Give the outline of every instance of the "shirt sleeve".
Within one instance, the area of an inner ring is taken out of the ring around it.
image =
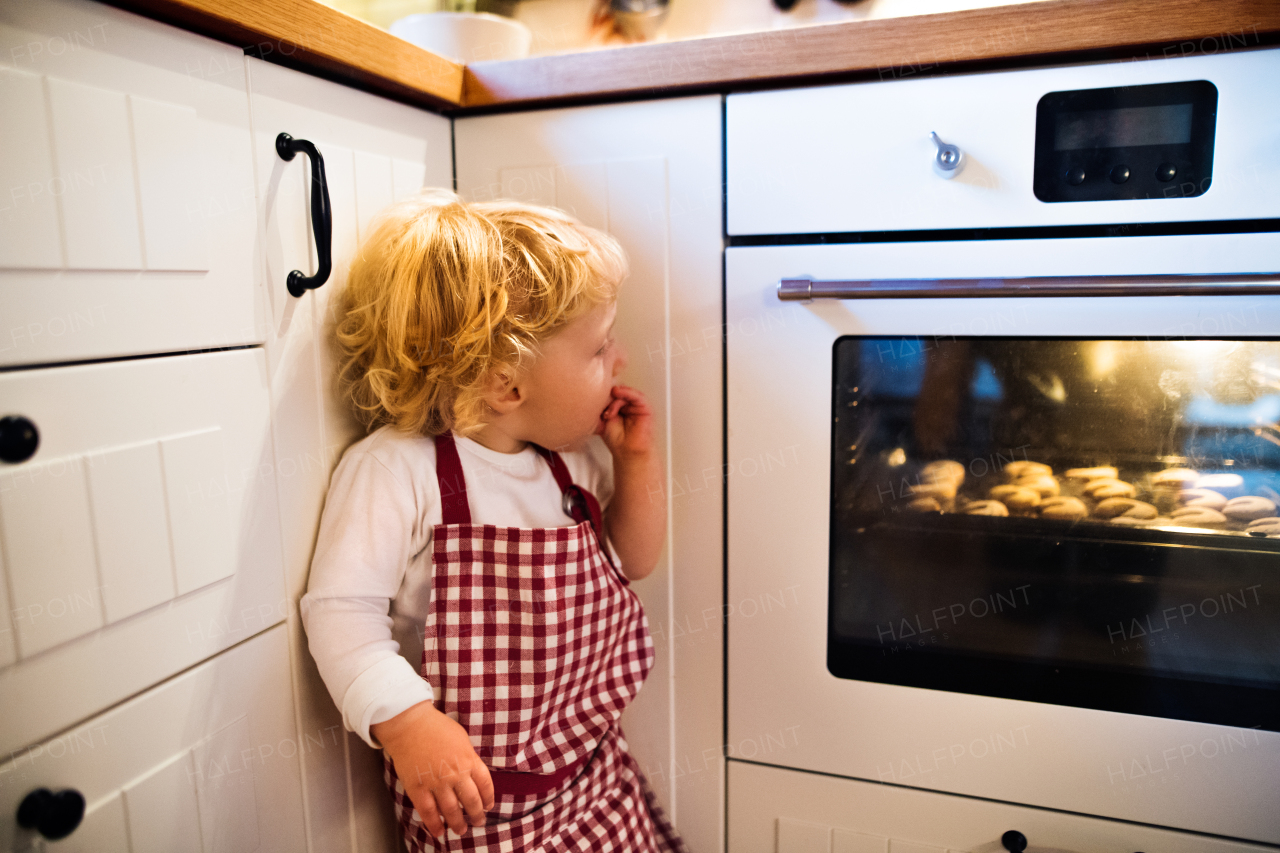
[[[431,687],[401,655],[391,631],[390,603],[399,590],[412,554],[421,513],[415,492],[371,453],[358,450],[346,453],[334,473],[322,517],[306,595],[299,606],[311,653],[346,726],[375,748],[381,748],[368,729],[374,723],[384,721],[415,704],[433,699]]]

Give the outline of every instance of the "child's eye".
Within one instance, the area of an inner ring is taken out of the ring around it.
[[[596,354],[597,356],[602,355],[609,349],[612,343],[612,339],[607,339],[604,343],[599,349]]]

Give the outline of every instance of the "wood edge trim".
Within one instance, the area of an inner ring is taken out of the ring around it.
[[[1275,43],[1280,31],[1280,5],[1258,0],[1218,0],[1210,5],[1191,0],[1046,0],[1037,3],[835,24],[626,47],[521,60],[476,63],[465,67],[461,114],[474,110],[625,98],[647,98],[824,81],[840,78],[898,79],[935,70],[1019,64],[1033,58],[1041,62],[1103,54],[1111,58],[1171,58],[1189,54],[1180,46],[1208,38],[1225,39],[1228,34],[1248,40],[1247,48]],[[1132,27],[1132,20],[1157,15],[1171,19],[1157,26],[1145,25],[1130,39],[1117,42],[1113,33]],[[834,54],[856,56],[861,60],[835,67],[789,56],[830,56]],[[956,30],[970,32],[968,43],[996,44],[995,50],[958,52]],[[782,56],[759,71],[743,74],[739,66],[753,62],[752,57]],[[925,44],[910,57],[901,47],[905,41]],[[671,72],[654,79],[653,70],[666,64]],[[649,80],[627,82],[647,67]],[[1022,18],[1011,26],[1012,9]],[[1021,29],[1021,39],[1010,33]]]
[[[464,65],[409,44],[372,25],[313,0],[276,0],[272,3],[230,0],[106,0],[110,5],[223,42],[274,63],[303,70],[320,70],[323,76],[434,110],[453,110],[461,104]],[[319,18],[328,35],[321,38],[301,35],[296,21]]]

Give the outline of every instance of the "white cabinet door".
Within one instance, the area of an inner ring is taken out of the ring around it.
[[[629,256],[631,274],[620,295],[617,335],[630,354],[623,381],[644,391],[657,412],[658,440],[668,464],[667,496],[671,522],[666,553],[655,573],[635,586],[646,608],[659,656],[643,690],[623,721],[632,749],[694,851],[723,850],[722,671],[722,526],[721,287],[721,102],[718,96],[466,118],[455,120],[458,192],[469,201],[509,198],[559,207],[618,238]]]
[[[1001,835],[1012,830],[1024,835],[1031,851],[1112,851],[1159,850],[1168,853],[1259,853],[1270,848],[1224,838],[1172,831],[1138,823],[1100,819],[1062,811],[1037,809],[1000,802],[807,773],[729,760],[729,849],[735,853],[958,853],[963,850],[1002,853]]]
[[[0,596],[9,598],[0,614],[0,752],[21,748],[68,726],[283,620],[286,614],[265,365],[261,348],[17,371],[0,374],[0,393],[7,415],[27,418],[39,434],[39,445],[26,461],[0,464]]]
[[[272,310],[267,345],[287,579],[295,670],[303,730],[342,728],[340,716],[311,659],[295,608],[305,588],[328,479],[342,451],[364,433],[339,399],[332,350],[332,307],[359,241],[374,214],[387,205],[424,187],[452,187],[451,123],[445,118],[261,61],[248,60],[259,200],[260,237],[255,273],[269,294]],[[303,757],[307,780],[312,852],[389,850],[398,846],[379,755],[352,734],[343,746],[350,751],[351,779],[342,752],[312,752]],[[301,153],[288,163],[278,156],[273,143],[280,132],[315,143],[323,158],[332,210],[333,272],[328,282],[298,298],[287,294],[286,279],[292,269],[313,273],[317,263],[309,213],[310,161]]]
[[[0,766],[0,850],[37,850],[68,853],[299,853],[305,851],[299,754],[311,751],[338,751],[338,729],[297,732],[290,689],[286,628],[281,625],[56,737],[11,753]],[[39,848],[40,836],[15,824],[18,806],[29,792],[41,788],[78,791],[87,802],[83,822],[67,837]]]
[[[0,4],[0,41],[9,46],[0,58],[0,303],[0,365],[24,365],[147,353],[184,351],[261,342],[266,328],[263,300],[253,278],[254,190],[243,52],[116,9],[82,0]]]

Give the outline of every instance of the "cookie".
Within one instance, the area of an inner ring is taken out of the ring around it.
[[[1276,515],[1276,504],[1268,499],[1255,496],[1245,496],[1229,500],[1221,511],[1230,520],[1237,522],[1249,522],[1263,518],[1271,517]]]
[[[965,477],[965,470],[962,464],[953,460],[938,460],[927,464],[921,469],[920,476],[921,482],[933,483],[938,482],[950,482],[955,483],[957,487],[962,483]]]
[[[1044,474],[1030,474],[1021,476],[1013,481],[1013,485],[1020,487],[1032,489],[1039,493],[1042,499],[1046,497],[1057,496],[1059,492],[1059,484],[1053,476]]]
[[[974,501],[965,506],[963,513],[973,515],[998,516],[1008,516],[1008,510],[1004,504],[999,501],[993,500],[981,500]]]
[[[1219,473],[1201,476],[1195,483],[1195,489],[1208,489],[1216,491],[1228,497],[1236,497],[1244,494],[1244,480],[1241,475],[1232,473]]]
[[[942,507],[938,501],[932,497],[920,497],[911,501],[906,504],[906,510],[913,512],[942,512]]]
[[[955,499],[958,484],[950,481],[928,483],[924,482],[909,485],[908,492],[913,498],[930,497],[937,499],[941,503],[949,502]]]
[[[1109,523],[1117,526],[1141,528],[1172,524],[1172,520],[1166,517],[1142,518],[1122,515],[1110,519]]]
[[[1093,514],[1099,518],[1112,519],[1121,516],[1147,520],[1156,518],[1159,514],[1155,506],[1147,503],[1123,497],[1116,497],[1103,500],[1094,508]]]
[[[1247,531],[1250,535],[1257,536],[1280,536],[1280,517],[1271,517],[1253,520],[1247,525]]]
[[[1088,516],[1088,510],[1084,503],[1077,498],[1071,497],[1051,497],[1042,501],[1038,508],[1040,517],[1054,520],[1077,521]]]
[[[1087,482],[1083,490],[1084,494],[1095,500],[1103,500],[1113,498],[1133,498],[1136,494],[1136,488],[1131,484],[1112,478],[1101,478]]]
[[[1193,489],[1184,489],[1178,492],[1177,497],[1178,506],[1206,507],[1220,512],[1227,504],[1227,498],[1218,492],[1205,488],[1195,488]]]
[[[1227,517],[1220,512],[1204,507],[1184,507],[1173,512],[1170,517],[1175,525],[1182,526],[1189,526],[1211,528],[1219,528],[1227,524]]]
[[[1005,465],[1003,470],[1007,478],[1012,481],[1025,476],[1052,476],[1052,468],[1042,463],[1027,461],[1014,461]]]
[[[1099,466],[1090,468],[1077,468],[1069,469],[1064,473],[1064,477],[1069,480],[1088,481],[1098,479],[1115,479],[1118,475],[1118,471],[1115,467],[1107,466]]]
[[[1171,468],[1151,475],[1151,484],[1157,488],[1193,488],[1200,477],[1199,473],[1191,469],[1183,468]]]
[[[1002,502],[1011,512],[1020,513],[1029,512],[1042,502],[1040,493],[1034,489],[1016,485],[1001,485],[992,488],[989,493],[989,498]]]

